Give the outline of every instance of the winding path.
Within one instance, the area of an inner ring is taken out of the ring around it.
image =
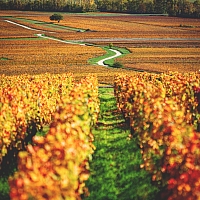
[[[121,56],[122,54],[120,51],[112,49],[108,49],[111,51],[115,53],[115,55],[105,58],[97,62],[98,65],[104,66],[108,66],[109,65],[105,65],[104,62],[104,61],[108,60]]]
[[[68,44],[71,44],[84,46],[87,44],[83,43],[70,41],[66,41],[59,39],[46,36],[45,36],[42,34],[35,34],[39,37],[52,40]],[[108,57],[101,60],[97,62],[97,64],[103,66],[108,66],[104,64],[104,61],[112,59],[118,57],[123,54],[120,51],[112,49],[108,49],[111,51],[115,53],[115,55],[111,56]],[[21,27],[29,30],[44,32],[47,32],[47,31],[31,28],[27,26],[8,20],[4,20],[7,22]],[[55,33],[53,32],[48,32],[50,33]]]

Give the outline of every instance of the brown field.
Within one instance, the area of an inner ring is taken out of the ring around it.
[[[74,66],[78,67],[82,67],[86,68],[88,64],[88,59],[102,55],[105,53],[101,48],[90,46],[81,46],[69,44],[62,43],[55,41],[44,39],[38,39],[36,40],[1,40],[0,46],[1,52],[1,57],[7,59],[1,59],[0,62],[1,70],[0,68],[0,73],[13,74],[17,72],[22,73],[38,73],[47,71],[48,72],[62,72],[68,68],[70,68]],[[33,71],[29,70],[33,68]]]
[[[50,40],[41,39],[27,40],[20,39],[14,40],[8,39],[10,40],[0,40],[0,74],[12,75],[23,74],[39,74],[48,72],[49,73],[59,73],[70,72],[74,74],[78,79],[91,73],[97,74],[100,83],[113,83],[114,76],[116,73],[126,71],[121,69],[115,70],[96,65],[91,65],[88,63],[88,59],[99,56],[105,54],[105,51],[100,48],[95,47],[91,46],[83,46],[67,44],[62,43]]]
[[[0,35],[0,39],[5,38],[15,38],[32,37],[36,37],[34,36],[35,32],[27,29],[23,29],[23,32],[20,27],[20,30],[19,27],[13,24],[11,24],[5,21],[0,18],[0,28],[1,26]]]
[[[42,73],[49,72],[53,73],[72,72],[79,76],[89,73],[97,73],[101,82],[111,82],[113,79],[113,74],[126,71],[103,67],[89,64],[88,59],[102,55],[106,52],[100,48],[92,46],[83,46],[60,43],[55,41],[38,38],[35,34],[40,33],[65,40],[69,40],[85,42],[93,44],[106,45],[111,43],[117,46],[128,48],[132,53],[118,59],[125,67],[133,69],[157,72],[162,72],[168,69],[175,71],[185,72],[198,71],[200,68],[200,19],[190,19],[159,16],[143,16],[120,14],[98,13],[74,14],[63,13],[64,19],[59,23],[50,21],[49,16],[53,13],[40,12],[4,11],[0,11],[0,26],[3,27],[0,31],[0,74],[4,73],[9,75],[25,73]],[[37,29],[37,31],[29,30],[4,21],[5,19]],[[76,31],[84,29],[89,31],[83,32]],[[29,41],[27,38],[33,38]]]
[[[110,14],[102,13],[80,14],[67,14],[63,13],[64,19],[59,23],[55,22],[54,24],[59,24],[60,26],[64,26],[71,27],[79,29],[90,29],[92,32],[78,33],[75,31],[70,31],[66,29],[61,30],[61,29],[53,30],[58,33],[60,38],[61,37],[64,39],[71,39],[98,38],[140,38],[144,37],[151,38],[170,38],[168,37],[177,38],[200,38],[200,19],[190,19],[170,17],[160,16],[142,16],[123,14]],[[52,23],[49,19],[50,13],[40,12],[36,12],[4,11],[0,16],[14,16],[13,20],[22,24],[28,25],[35,28],[41,29],[41,24],[37,23],[35,24],[20,20],[21,19],[27,19],[36,20],[39,22]],[[42,29],[44,30],[48,30],[46,24],[43,24]]]
[[[200,68],[200,49],[198,48],[130,48],[130,49],[132,53],[126,56],[121,58],[117,58],[117,61],[123,63],[125,67],[139,70],[142,69],[146,71],[150,71],[161,72],[169,70],[172,71],[186,72],[191,72],[198,71]]]

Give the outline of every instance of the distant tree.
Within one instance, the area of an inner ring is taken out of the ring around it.
[[[112,48],[113,46],[113,44],[111,42],[109,45],[109,48]]]
[[[59,24],[60,20],[64,19],[62,18],[64,17],[60,14],[54,14],[48,18],[53,21],[58,21]]]

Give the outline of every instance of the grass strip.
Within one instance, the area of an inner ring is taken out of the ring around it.
[[[97,47],[101,47],[104,51],[105,49],[106,53],[105,55],[90,59],[88,62],[90,63],[88,64],[96,64],[101,60],[105,58],[107,58],[115,55],[115,53],[109,49],[111,49],[109,46],[102,46],[104,47],[99,46]],[[118,57],[126,56],[125,55],[130,53],[130,52],[127,48],[113,47],[111,48],[115,50],[116,50],[120,51],[122,54],[122,55]],[[115,58],[107,60],[103,63],[105,64],[111,67],[112,67],[113,63],[114,65]],[[95,44],[94,46],[96,46]]]
[[[112,49],[117,50],[122,54],[122,55],[117,58],[122,57],[130,53],[130,51],[126,48],[124,48],[113,46]],[[103,63],[105,64],[111,67],[112,67],[115,62],[115,58],[113,59],[107,60]]]
[[[62,25],[60,24],[55,24],[52,22],[47,22],[36,20],[29,19],[23,18],[12,17],[12,18],[22,21],[34,24],[40,26],[45,26],[51,28],[53,28],[57,30],[62,30],[64,29],[70,31],[83,31],[84,33],[85,29],[76,28]]]
[[[93,155],[93,159],[90,164],[91,174],[86,184],[89,190],[90,194],[88,197],[83,197],[84,200],[118,200],[116,199],[125,200],[155,200],[155,197],[158,192],[157,188],[151,184],[151,177],[144,169],[140,169],[140,165],[142,161],[140,150],[135,139],[129,139],[130,130],[125,125],[122,115],[117,111],[116,102],[113,92],[113,88],[99,88],[100,108],[101,109],[98,123],[93,132],[95,139],[94,145],[96,146],[96,150]]]
[[[105,58],[115,55],[115,53],[111,51],[110,51],[108,46],[102,46],[104,47],[98,46],[107,52],[106,53],[106,54],[103,55],[95,58],[92,58],[88,60],[89,64],[97,64],[98,62],[99,61]]]

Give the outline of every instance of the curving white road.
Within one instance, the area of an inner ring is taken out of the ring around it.
[[[117,50],[111,49],[108,50],[115,52],[115,55],[105,58],[97,62],[98,65],[104,66],[108,66],[109,65],[105,65],[104,62],[104,61],[112,59],[120,56],[121,55],[123,54]]]
[[[42,34],[35,34],[39,37],[41,37],[47,39],[53,40],[64,43],[69,44],[81,45],[82,46],[87,45],[83,43],[84,44],[74,42],[66,41],[59,39],[46,36],[45,36]],[[121,55],[122,55],[120,51],[112,49],[109,49],[109,50],[114,52],[115,54],[115,55],[105,58],[97,62],[97,64],[103,66],[108,66],[104,64],[104,61],[112,59],[117,57]],[[4,20],[7,22],[21,27],[29,30],[44,32],[46,32],[48,31],[45,31],[37,29],[31,28],[27,26],[8,20]],[[50,33],[56,33],[54,32],[49,32]]]

